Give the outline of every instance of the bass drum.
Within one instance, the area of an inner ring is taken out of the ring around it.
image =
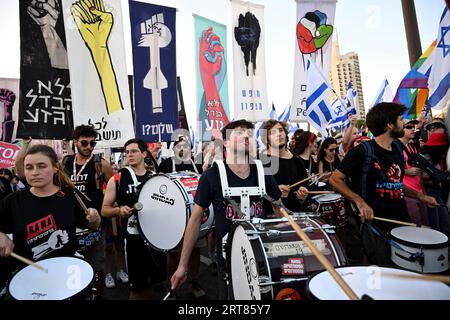
[[[138,211],[137,216],[138,228],[145,242],[158,251],[168,251],[174,249],[181,244],[187,224],[194,206],[194,199],[200,177],[198,174],[189,172],[181,172],[169,174],[158,174],[150,177],[139,186],[139,193],[138,200],[143,206],[142,210]],[[211,231],[214,226],[214,213],[211,205],[204,213],[200,230],[199,239],[204,237]]]
[[[26,266],[15,274],[8,285],[8,295],[11,299],[18,300],[69,300],[86,299],[92,294],[91,290],[94,284],[94,271],[89,263],[79,258],[73,257],[57,257],[38,261],[37,264],[48,270],[48,273],[38,269],[33,266]]]
[[[229,292],[232,300],[299,300],[305,298],[306,288],[306,282],[313,273],[324,269],[321,264],[295,232],[289,223],[279,219],[274,219],[255,224],[248,222],[235,222],[232,227],[227,241],[227,270],[229,277]],[[347,261],[343,248],[332,226],[326,224],[323,220],[309,218],[295,221],[307,234],[318,248],[330,262],[334,266],[346,265]]]

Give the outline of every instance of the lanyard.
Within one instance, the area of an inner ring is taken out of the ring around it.
[[[77,174],[76,167],[76,155],[74,156],[73,169],[73,173],[75,184],[77,181],[79,176],[85,168],[88,162],[92,159],[93,155],[92,153],[88,160],[84,163],[79,172]]]

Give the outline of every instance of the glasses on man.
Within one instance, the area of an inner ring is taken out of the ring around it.
[[[405,128],[403,129],[409,129],[410,130],[415,128],[415,126],[413,125],[408,125],[403,127]]]
[[[89,144],[91,147],[95,147],[97,143],[95,140],[89,141],[83,140],[81,141],[80,142],[81,146],[83,147],[87,147]]]

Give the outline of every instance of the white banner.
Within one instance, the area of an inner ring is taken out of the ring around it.
[[[312,58],[324,76],[328,77],[330,68],[333,32],[334,28],[334,18],[335,14],[336,0],[296,0],[297,4],[296,42],[295,47],[295,57],[294,80],[292,102],[292,108],[290,120],[296,122],[306,122],[306,93],[307,89],[306,82],[306,65],[308,58]]]
[[[267,120],[270,112],[270,107],[268,104],[266,78],[265,64],[264,15],[264,6],[236,0],[231,0],[232,22],[232,35],[234,67],[234,119],[245,119],[253,122]]]
[[[71,0],[62,0],[63,7],[70,75],[72,87],[72,100],[74,125],[87,124],[93,125],[97,131],[97,148],[121,147],[129,139],[133,138],[134,134],[126,66],[125,49],[123,30],[123,21],[120,0],[77,1]]]

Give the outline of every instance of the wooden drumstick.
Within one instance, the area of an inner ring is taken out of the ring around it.
[[[450,276],[438,275],[413,274],[393,273],[388,273],[382,272],[382,276],[386,277],[395,278],[399,278],[412,280],[416,280],[435,281],[450,284]]]
[[[359,300],[358,296],[355,293],[344,280],[335,269],[322,253],[319,251],[311,240],[301,228],[293,221],[291,217],[283,208],[279,208],[282,213],[284,217],[286,217],[288,221],[296,232],[298,236],[302,239],[319,261],[322,265],[331,275],[337,283],[351,300]]]
[[[83,209],[85,213],[86,212],[87,214],[88,209],[79,195],[75,192],[74,194],[77,201]]]
[[[139,202],[136,202],[133,207],[132,210],[135,211],[141,211],[143,208],[143,204]]]
[[[413,223],[411,223],[403,221],[390,219],[378,217],[374,216],[374,220],[378,220],[392,223],[402,225],[416,227],[429,228],[425,226],[419,226]]]
[[[46,273],[48,273],[48,269],[45,268],[24,257],[17,254],[13,252],[12,251],[10,255],[14,258],[21,261],[22,262],[26,264],[34,267]]]
[[[335,192],[333,191],[308,191],[308,194],[335,194]]]
[[[294,187],[311,179],[319,175],[320,174],[316,174],[314,175],[313,175],[297,182],[291,185],[286,186],[290,189]]]

